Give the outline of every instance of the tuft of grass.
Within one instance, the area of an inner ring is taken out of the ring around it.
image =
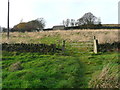
[[[93,75],[92,79],[89,83],[89,87],[92,88],[120,88],[120,84],[118,80],[119,80],[119,76],[120,72],[118,69],[119,69],[118,66],[120,65],[113,63],[115,64],[111,63],[108,63],[110,64],[105,65],[102,70],[98,72],[94,75]]]
[[[21,62],[17,61],[19,62],[17,62],[13,64],[9,67],[9,71],[13,71],[12,72],[17,70],[21,70],[22,69],[21,64]]]

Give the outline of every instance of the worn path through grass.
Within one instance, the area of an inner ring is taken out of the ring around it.
[[[3,88],[39,88],[39,87],[44,88],[73,88],[86,87],[87,85],[86,81],[85,83],[84,66],[81,61],[80,58],[76,57],[68,56],[47,55],[40,55],[36,53],[13,53],[3,52],[3,60],[2,64],[3,68]],[[12,65],[17,62],[20,62],[21,64],[22,69],[20,70],[16,70],[13,72],[11,72],[11,65]]]
[[[7,51],[3,52],[2,62],[3,72],[3,88],[85,88],[89,87],[89,83],[92,79],[93,76],[94,78],[94,74],[101,71],[104,66],[111,62],[117,66],[119,65],[118,62],[118,54],[116,53],[100,53],[97,55],[88,53],[88,54],[75,55],[71,56],[67,55],[56,55],[58,54],[52,55],[41,55],[38,53],[27,53],[9,52],[5,52]],[[16,65],[16,68],[12,68],[16,63],[19,63],[17,67]]]

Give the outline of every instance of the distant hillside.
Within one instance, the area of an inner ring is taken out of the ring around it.
[[[102,24],[102,26],[113,27],[120,27],[120,24]]]

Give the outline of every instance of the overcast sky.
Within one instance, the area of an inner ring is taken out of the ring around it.
[[[118,24],[120,24],[120,2],[119,0],[118,9]]]
[[[50,28],[55,25],[59,25],[63,22],[61,21],[64,20],[68,18],[71,19],[78,19],[84,15],[84,14],[88,12],[92,12],[96,17],[100,17],[103,24],[117,24],[118,22],[118,3],[120,0],[10,0],[10,27],[12,27],[20,22],[22,19],[24,23],[25,22],[39,18],[43,17],[46,21],[46,28]],[[5,27],[7,27],[7,1],[9,0],[0,0],[0,26]]]

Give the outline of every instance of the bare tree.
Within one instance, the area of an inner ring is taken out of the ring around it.
[[[68,27],[70,23],[70,19],[67,19],[66,22],[66,27]]]
[[[24,22],[17,24],[19,25],[15,25],[13,28],[14,32],[15,30],[18,31],[24,31],[22,32],[27,31],[35,31],[33,30],[38,31],[39,31],[43,29],[45,26],[45,20],[43,18],[39,18],[34,20],[24,23],[26,22],[22,23]]]
[[[36,19],[36,21],[37,23],[36,24],[37,26],[35,27],[39,30],[42,30],[45,26],[45,22],[44,18],[40,18]]]
[[[62,24],[66,26],[65,23],[65,19],[64,21],[63,19]]]
[[[67,20],[63,20],[63,26],[64,24],[66,28],[67,27],[70,25],[70,19],[65,19]]]
[[[40,18],[33,20],[27,23],[26,26],[27,30],[30,31],[37,30],[38,31],[42,30],[45,26],[45,20],[43,18]]]
[[[0,32],[2,32],[2,27],[0,25]]]
[[[96,24],[100,25],[101,24],[101,20],[100,17],[96,19]]]
[[[73,19],[71,19],[71,23],[70,21],[71,26],[75,26],[75,20]]]
[[[96,23],[96,21],[97,17],[95,16],[90,12],[86,13],[85,13],[83,17],[79,19],[78,20],[79,25],[92,25]]]
[[[79,22],[77,21],[75,21],[75,26],[78,26]]]

